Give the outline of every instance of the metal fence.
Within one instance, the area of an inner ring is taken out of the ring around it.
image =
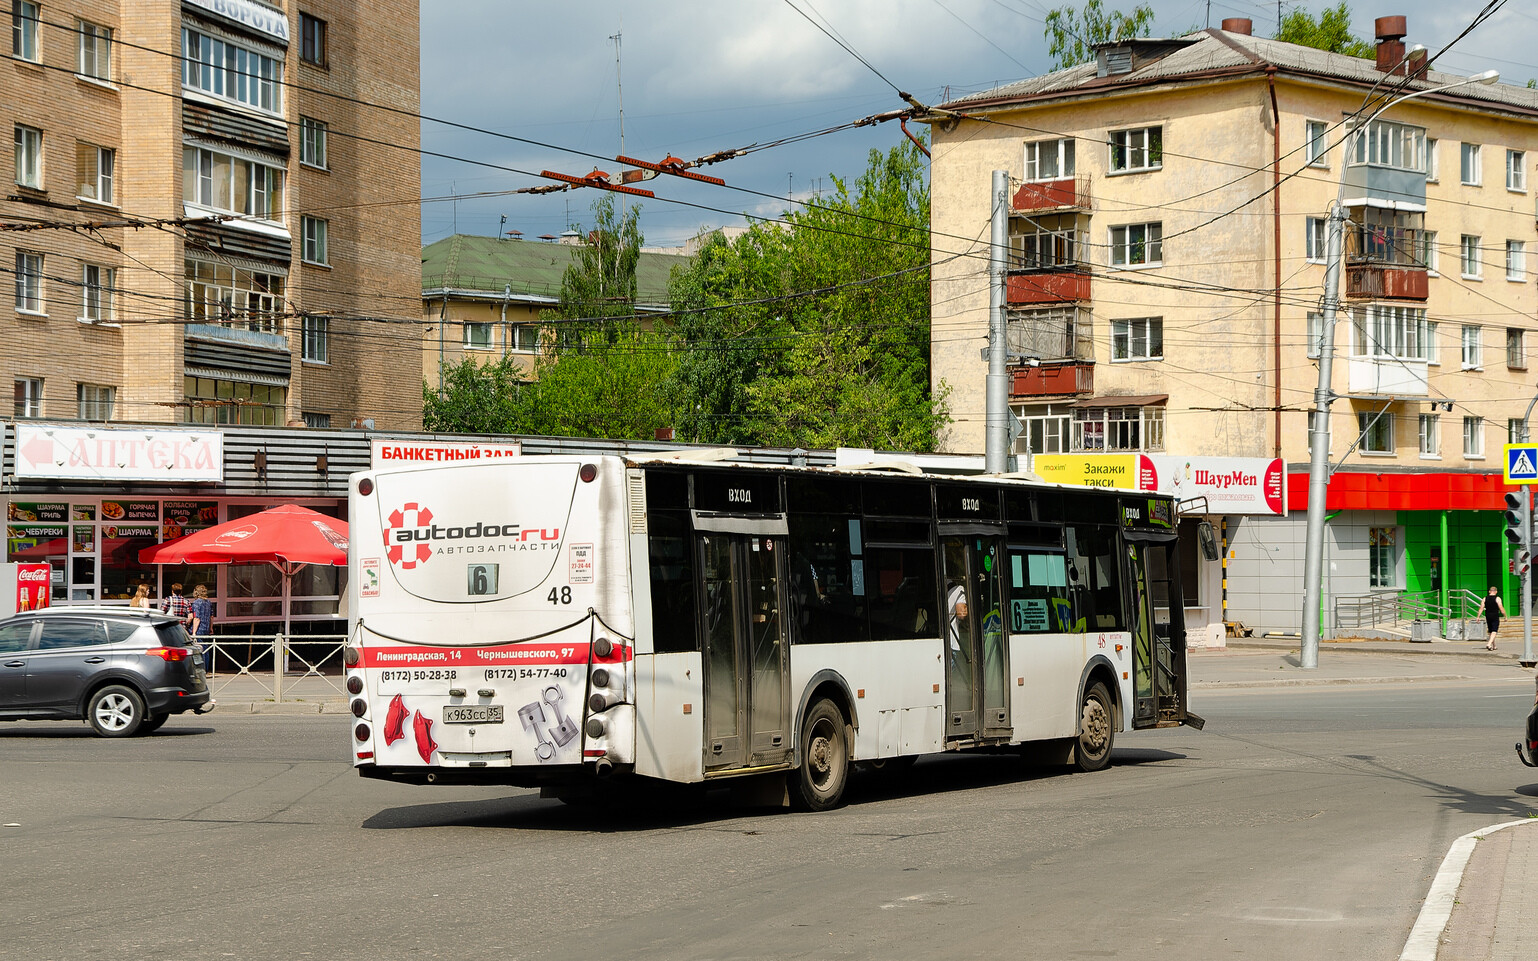
[[[216,699],[221,691],[237,683],[247,688],[252,681],[276,701],[345,696],[343,685],[343,651],[346,635],[280,634],[220,635],[200,639],[210,666],[209,685]]]
[[[1408,592],[1383,592],[1365,595],[1335,597],[1332,623],[1337,631],[1368,628],[1393,630],[1415,635],[1415,623],[1436,622],[1439,630],[1443,620],[1448,622],[1450,636],[1465,637],[1465,622],[1476,618],[1482,597],[1467,589],[1456,589],[1448,591],[1448,603],[1443,607],[1440,591]]]

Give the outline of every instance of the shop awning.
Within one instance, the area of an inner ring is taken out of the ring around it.
[[[1074,402],[1072,406],[1079,408],[1133,407],[1164,405],[1168,401],[1168,394],[1157,394],[1155,395],[1114,395],[1089,397]]]

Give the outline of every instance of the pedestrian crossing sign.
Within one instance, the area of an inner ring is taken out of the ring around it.
[[[1504,481],[1508,484],[1538,484],[1538,444],[1506,444],[1505,449],[1505,462]]]

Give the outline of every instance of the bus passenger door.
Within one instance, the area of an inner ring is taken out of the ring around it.
[[[962,534],[943,538],[943,582],[946,588],[945,613],[946,739],[950,741],[1009,735],[1010,726],[1008,690],[1008,654],[1003,621],[1002,559],[1004,555],[1002,538],[996,535]]]
[[[1133,728],[1172,725],[1189,718],[1186,703],[1186,652],[1182,594],[1179,579],[1179,567],[1172,542],[1129,543],[1128,549],[1133,565],[1133,661],[1134,693]]]
[[[713,771],[780,763],[790,756],[788,660],[783,615],[783,538],[752,534],[703,532],[699,535],[705,627],[704,668],[705,769]]]

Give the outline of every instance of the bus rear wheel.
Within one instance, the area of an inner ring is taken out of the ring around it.
[[[1081,704],[1079,731],[1075,746],[1074,767],[1083,772],[1098,771],[1108,766],[1114,739],[1114,716],[1109,694],[1103,682],[1096,681],[1086,689]]]
[[[842,713],[832,701],[822,698],[812,706],[802,725],[800,743],[800,765],[793,777],[791,799],[800,810],[823,811],[839,806],[847,783],[850,766],[850,755],[847,734],[847,725]]]

